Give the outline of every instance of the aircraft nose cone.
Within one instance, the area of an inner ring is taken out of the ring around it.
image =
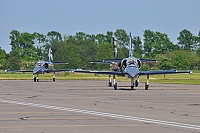
[[[127,67],[126,69],[126,73],[127,72],[129,76],[133,77],[137,76],[139,72],[138,68],[134,67]]]

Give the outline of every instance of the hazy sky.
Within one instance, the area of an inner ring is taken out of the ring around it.
[[[116,31],[116,29],[125,29],[127,33],[132,32],[132,36],[140,36],[142,39],[144,30],[149,29],[154,31],[158,31],[162,33],[166,33],[173,43],[177,43],[176,39],[181,31],[184,29],[191,31],[196,36],[200,30],[200,0],[0,0],[0,47],[8,53],[11,49],[9,35],[12,30],[17,30],[21,32],[27,32],[31,33],[36,32],[44,34],[53,30],[60,32],[63,36],[64,34],[75,35],[76,32],[82,32],[90,34],[96,34],[100,33],[104,34],[108,31]]]

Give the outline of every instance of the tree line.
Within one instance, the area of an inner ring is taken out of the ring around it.
[[[70,63],[67,66],[63,65],[58,65],[54,67],[59,68],[67,68],[98,69],[109,69],[109,65],[105,65],[99,64],[95,65],[90,63],[90,61],[97,60],[110,59],[114,58],[113,51],[112,37],[115,37],[118,50],[119,58],[123,58],[128,57],[129,52],[129,34],[123,29],[117,29],[115,32],[109,31],[105,34],[90,35],[83,32],[78,32],[74,35],[67,35],[62,36],[59,32],[55,31],[50,31],[45,35],[37,32],[31,33],[26,32],[20,33],[20,31],[12,30],[9,37],[10,38],[11,52],[7,54],[1,47],[0,50],[0,69],[33,69],[35,64],[39,60],[47,60],[48,53],[48,49],[52,46],[53,52],[54,62],[66,62]],[[132,41],[133,45],[133,52],[135,57],[140,58],[156,59],[158,62],[155,64],[143,64],[143,67],[141,69],[145,70],[154,69],[182,69],[192,69],[192,70],[200,68],[200,30],[198,35],[193,35],[189,30],[183,29],[179,34],[177,38],[177,44],[172,43],[167,34],[158,32],[158,31],[145,30],[143,36],[143,40],[138,36],[133,37]]]

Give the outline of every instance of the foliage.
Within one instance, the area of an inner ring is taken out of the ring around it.
[[[156,57],[157,62],[156,65],[158,68],[158,69],[163,70],[168,70],[173,69],[173,65],[171,59],[171,55],[169,54],[158,54]]]
[[[16,50],[15,50],[11,51],[11,52],[8,56],[7,54],[6,68],[7,69],[15,70],[16,69],[20,69],[21,63],[21,59],[18,51]]]
[[[190,56],[187,55],[190,55],[188,51],[178,50],[180,51],[176,51],[172,52],[171,59],[172,64],[175,69],[187,70],[190,69],[191,64],[190,60]]]
[[[133,43],[133,54],[135,55],[132,55],[138,58],[141,58],[143,54],[142,46],[142,42],[140,37],[138,36],[139,37],[134,37],[132,41]]]
[[[0,69],[3,69],[5,67],[6,59],[6,53],[0,46]]]
[[[103,64],[99,65],[90,64],[90,61],[96,60],[113,59],[113,50],[112,37],[115,37],[118,50],[119,58],[125,58],[129,56],[129,36],[124,29],[118,29],[114,32],[108,30],[105,35],[100,33],[96,35],[92,34],[87,34],[83,32],[78,32],[74,35],[66,35],[62,36],[59,32],[55,31],[51,31],[46,34],[36,33],[38,32],[30,33],[26,32],[22,33],[16,30],[12,30],[9,37],[12,48],[11,52],[6,55],[4,50],[0,49],[0,69],[31,69],[34,67],[34,63],[39,60],[47,60],[49,47],[52,47],[54,59],[53,62],[67,62],[69,65],[55,65],[55,68],[71,68],[94,69],[99,69],[97,70],[105,69],[109,70],[109,64],[107,65]],[[151,63],[147,64],[143,64],[141,70],[158,69],[200,69],[200,33],[196,36],[186,29],[181,31],[179,36],[177,38],[179,44],[173,44],[167,34],[158,32],[158,31],[145,30],[143,34],[144,38],[143,42],[140,37],[136,36],[132,38],[133,48],[133,55],[138,58],[157,59],[158,63],[154,64]]]
[[[179,42],[178,43],[180,47],[181,50],[192,51],[194,50],[195,42],[195,38],[190,31],[189,31],[185,29],[181,31],[179,37],[177,39]]]
[[[145,30],[144,33],[144,42],[145,40],[144,45],[145,57],[150,58],[156,58],[154,57],[158,54],[165,54],[169,52],[171,52],[176,49],[176,47],[170,40],[167,35],[159,32],[154,32],[150,30]]]

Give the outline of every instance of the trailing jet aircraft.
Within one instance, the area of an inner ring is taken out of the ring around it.
[[[142,62],[156,62],[156,60],[143,59],[139,59],[133,56],[132,38],[130,32],[130,42],[129,53],[129,57],[127,58],[122,59],[118,59],[118,55],[116,45],[117,44],[113,43],[114,45],[114,53],[115,59],[111,59],[100,61],[93,61],[90,63],[110,63],[110,71],[100,71],[82,70],[78,69],[72,71],[74,72],[83,73],[105,74],[109,75],[109,86],[112,86],[112,82],[110,74],[111,75],[113,75],[113,84],[115,91],[117,88],[116,75],[123,76],[127,76],[125,77],[131,78],[131,89],[134,89],[134,87],[138,87],[139,81],[139,76],[141,75],[145,75],[147,76],[147,80],[145,84],[145,90],[148,90],[149,88],[149,79],[150,75],[165,74],[173,74],[188,73],[192,73],[192,71],[188,70],[182,71],[178,71],[174,69],[172,70],[166,70],[148,71],[141,71],[139,70],[141,67]],[[137,78],[137,80],[134,81],[135,78]],[[114,40],[112,41],[114,42]]]
[[[38,82],[39,81],[38,74],[50,73],[53,72],[54,74],[52,80],[55,81],[55,73],[57,72],[66,71],[70,71],[70,69],[53,69],[55,63],[56,64],[67,64],[69,63],[59,62],[51,62],[52,59],[53,61],[52,48],[49,48],[48,59],[48,61],[41,60],[37,62],[36,61],[35,68],[32,70],[10,70],[8,69],[4,71],[7,72],[24,72],[22,73],[28,72],[32,72],[33,74],[33,78],[34,82]]]

